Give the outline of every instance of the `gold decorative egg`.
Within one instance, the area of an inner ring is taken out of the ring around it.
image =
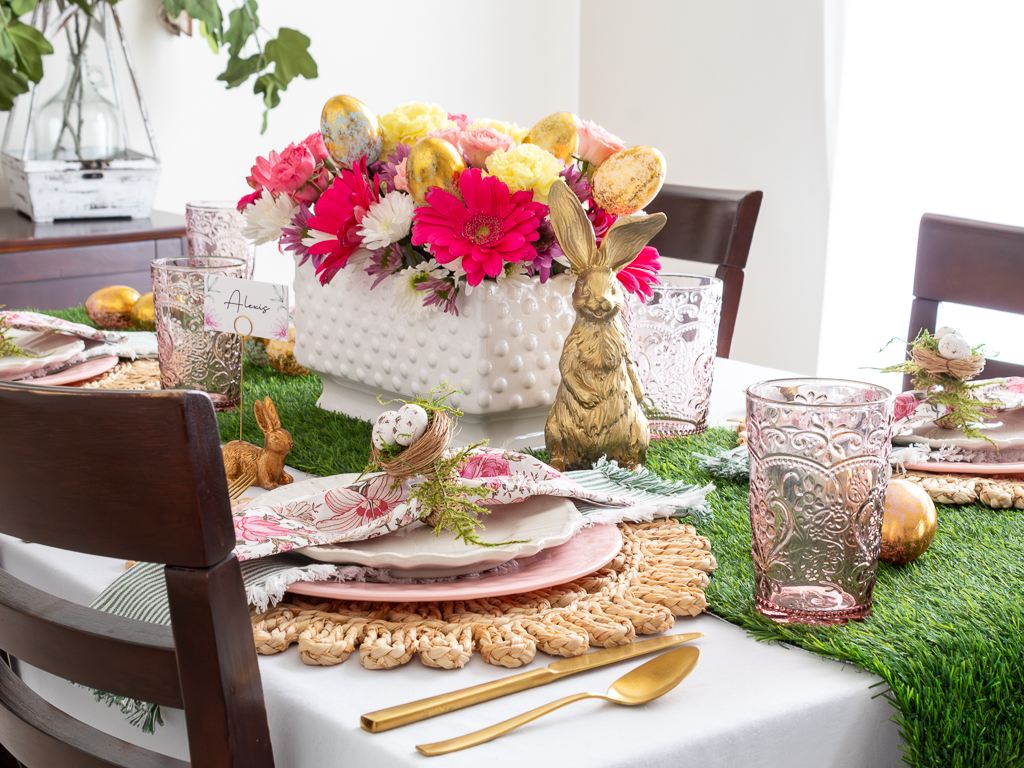
[[[299,364],[294,355],[296,331],[293,325],[289,329],[289,341],[266,340],[266,353],[271,366],[280,373],[291,376],[309,375],[310,371]]]
[[[347,95],[338,95],[329,99],[323,108],[321,116],[321,133],[328,151],[338,168],[350,168],[365,155],[368,164],[376,161],[381,153],[383,142],[383,132],[376,114],[359,100]]]
[[[629,215],[641,210],[658,194],[664,182],[666,173],[666,161],[661,152],[651,147],[635,146],[622,149],[614,153],[596,169],[592,181],[593,198],[600,207],[616,216]]]
[[[154,296],[152,292],[148,292],[135,301],[131,308],[130,317],[130,324],[133,329],[143,331],[156,331],[154,301]]]
[[[577,125],[578,119],[571,112],[558,112],[547,117],[536,124],[529,132],[523,142],[536,145],[548,151],[567,165],[573,162],[573,156],[577,153],[579,145],[579,137]]]
[[[132,308],[140,296],[139,292],[133,288],[121,285],[116,285],[103,288],[95,292],[86,300],[85,307],[88,317],[101,328],[120,330],[130,328]]]
[[[891,479],[888,486],[884,508],[880,559],[896,565],[903,565],[911,562],[921,555],[932,543],[937,530],[937,517],[934,502],[923,488],[907,480]]]
[[[431,187],[437,187],[459,196],[458,180],[459,176],[466,166],[461,154],[446,140],[434,137],[428,137],[418,141],[408,156],[406,171],[406,178],[409,191],[416,203],[420,205],[425,204],[425,197]]]

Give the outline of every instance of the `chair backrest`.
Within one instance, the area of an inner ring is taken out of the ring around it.
[[[232,551],[235,541],[215,415],[210,400],[198,391],[122,392],[0,383],[0,434],[6,449],[0,464],[0,531],[33,542],[85,553],[164,564],[172,624],[170,628],[121,618],[64,601],[30,586],[0,569],[0,648],[15,658],[87,687],[169,707],[184,708],[192,766],[252,768],[274,765],[266,713],[240,567]],[[0,744],[29,768],[52,766],[184,766],[188,764],[113,739],[52,707],[24,685],[6,664],[0,664]]]
[[[1024,315],[1024,229],[932,214],[923,214],[920,224],[914,282],[914,297],[907,340],[913,340],[923,328],[933,333],[936,329],[938,305],[942,301]],[[1024,366],[998,360],[988,360],[982,375],[986,378],[1024,375]],[[904,382],[905,389],[912,388],[911,376],[906,376]]]
[[[651,242],[662,256],[717,265],[716,276],[723,280],[723,301],[718,341],[718,357],[729,357],[743,283],[744,272],[763,195],[761,191],[732,191],[665,184],[656,198],[646,207],[647,213],[662,212],[667,216],[667,224]]]

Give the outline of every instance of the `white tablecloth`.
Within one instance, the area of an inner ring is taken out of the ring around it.
[[[677,689],[647,705],[631,709],[595,700],[573,704],[486,745],[436,758],[422,757],[413,745],[449,738],[499,721],[556,698],[581,691],[603,692],[611,682],[641,661],[629,661],[572,676],[558,682],[380,734],[362,732],[358,717],[365,712],[514,674],[475,658],[462,671],[428,669],[415,660],[392,671],[367,671],[354,656],[341,665],[329,668],[304,666],[295,649],[259,660],[276,761],[279,768],[324,768],[361,765],[420,766],[429,758],[442,766],[522,766],[526,760],[541,768],[560,765],[593,768],[648,768],[690,766],[821,768],[875,768],[899,764],[899,736],[879,677],[797,649],[755,642],[741,629],[709,615],[678,619],[673,632],[703,632],[706,636],[692,643],[702,651],[699,665]],[[123,561],[72,554],[0,535],[0,566],[23,580],[72,601],[88,604],[124,570]],[[22,665],[22,677],[48,700],[77,717],[120,738],[186,759],[183,713],[164,709],[165,725],[152,737],[125,723],[121,713],[94,702],[90,692]],[[715,424],[743,414],[743,388],[755,381],[787,374],[729,360],[717,360],[711,419]],[[529,668],[543,666],[553,660],[539,653]]]

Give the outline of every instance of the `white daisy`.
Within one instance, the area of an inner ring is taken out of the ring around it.
[[[365,247],[372,250],[381,249],[406,237],[410,232],[415,206],[411,196],[394,190],[372,206],[362,220],[358,233],[363,239]]]
[[[337,236],[323,231],[312,229],[307,229],[308,235],[302,239],[302,244],[308,248],[309,248],[318,243],[330,240],[337,240]]]
[[[275,199],[268,191],[264,190],[258,199],[246,207],[245,212],[246,222],[243,231],[244,236],[253,241],[255,245],[259,245],[280,239],[283,227],[288,226],[298,207],[291,200],[288,195],[281,195]]]
[[[424,262],[412,267],[407,268],[398,273],[390,280],[392,293],[392,299],[401,313],[406,313],[415,318],[424,318],[438,311],[437,305],[425,306],[423,301],[428,297],[426,292],[416,290],[416,285],[431,277],[442,278],[446,273],[433,262]]]

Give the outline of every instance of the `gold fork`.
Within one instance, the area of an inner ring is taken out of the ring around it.
[[[249,487],[255,483],[255,477],[251,474],[244,474],[229,482],[228,488],[229,498],[232,505],[236,502]]]

